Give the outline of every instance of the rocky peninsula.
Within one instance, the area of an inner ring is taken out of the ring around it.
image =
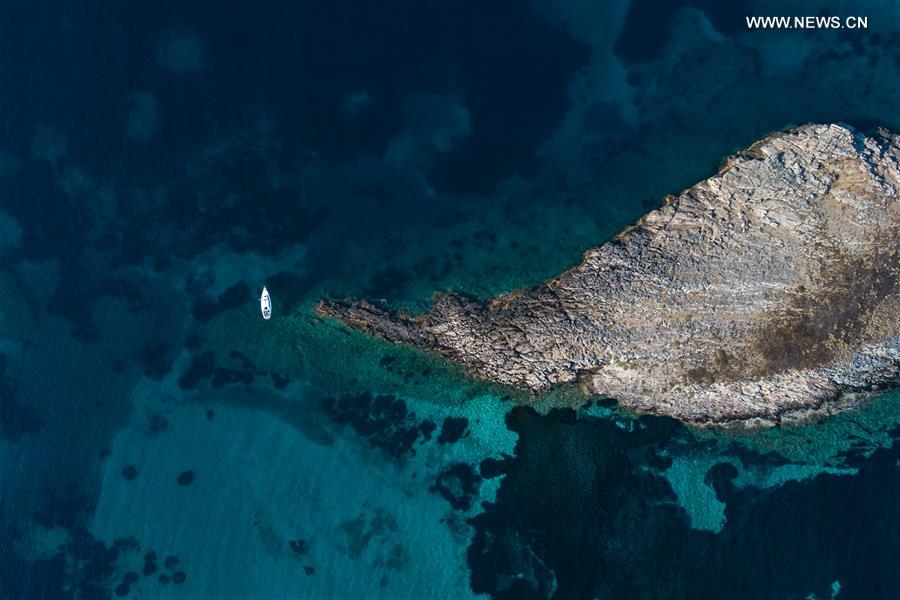
[[[855,404],[871,393],[900,384],[900,257],[900,136],[881,130],[867,135],[845,125],[813,124],[770,135],[726,160],[717,174],[672,197],[605,244],[587,251],[580,264],[541,285],[484,301],[456,293],[440,294],[429,311],[421,316],[388,311],[363,300],[322,301],[316,310],[373,336],[434,351],[465,366],[473,376],[538,392],[560,384],[579,384],[588,393],[614,398],[628,409],[672,416],[689,422],[764,424],[836,411]]]

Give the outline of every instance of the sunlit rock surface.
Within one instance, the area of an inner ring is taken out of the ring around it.
[[[697,423],[736,422],[764,423],[833,411],[856,403],[872,391],[897,385],[900,374],[900,296],[898,292],[898,230],[900,226],[900,137],[884,131],[867,135],[844,125],[809,125],[771,135],[726,161],[718,174],[673,197],[606,244],[587,251],[581,264],[536,287],[484,301],[453,293],[439,296],[426,315],[389,312],[366,301],[323,302],[316,309],[353,327],[388,340],[434,351],[464,365],[474,376],[539,392],[558,384],[577,383],[587,392],[615,398],[626,408],[668,415]]]

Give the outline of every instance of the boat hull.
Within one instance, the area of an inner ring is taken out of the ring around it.
[[[260,297],[260,303],[261,311],[262,315],[265,320],[269,320],[271,317],[271,301],[270,296],[265,286]]]

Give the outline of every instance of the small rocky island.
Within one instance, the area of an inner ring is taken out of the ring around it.
[[[488,300],[443,293],[424,316],[387,311],[364,301],[322,301],[316,311],[380,338],[433,351],[460,363],[474,376],[539,392],[560,384],[581,385],[586,392],[616,399],[626,408],[676,417],[689,422],[765,424],[832,412],[856,404],[870,393],[900,384],[900,294],[898,288],[900,237],[900,137],[883,130],[867,135],[843,125],[808,125],[769,136],[726,160],[718,174],[672,197],[604,245],[588,250],[580,264],[541,285]]]

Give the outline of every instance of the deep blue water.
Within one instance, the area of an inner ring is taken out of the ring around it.
[[[671,194],[713,174],[724,157],[774,130],[814,120],[900,130],[900,9],[887,3],[655,1],[389,2],[0,3],[0,598],[270,598],[311,597],[460,598],[484,593],[499,598],[900,598],[900,396],[890,392],[858,411],[817,423],[743,434],[693,431],[669,419],[620,415],[611,401],[594,400],[588,409],[543,411],[515,406],[514,393],[473,382],[435,358],[365,338],[313,315],[320,297],[365,297],[420,311],[437,291],[452,289],[486,297],[537,283],[578,261],[583,250],[604,241]],[[868,15],[866,31],[747,31],[745,15]],[[265,284],[273,295],[273,320],[259,319],[257,297]]]

